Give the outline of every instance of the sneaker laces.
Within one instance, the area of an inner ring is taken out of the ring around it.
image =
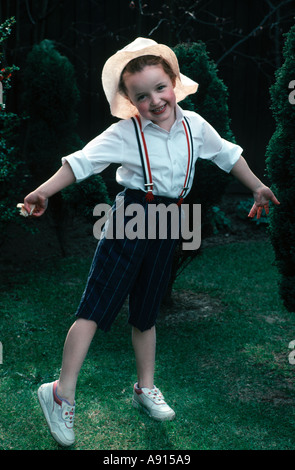
[[[66,422],[67,427],[72,427],[74,423],[75,409],[75,407],[73,406],[66,406],[63,412],[63,418],[67,423]]]
[[[149,398],[151,398],[154,402],[158,404],[161,403],[165,403],[163,394],[162,394],[160,390],[155,387],[154,388],[149,390],[146,394]]]

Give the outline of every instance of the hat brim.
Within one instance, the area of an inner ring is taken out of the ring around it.
[[[109,103],[112,115],[122,119],[128,119],[138,114],[136,107],[124,96],[120,93],[118,88],[121,74],[126,65],[132,60],[138,57],[146,55],[154,55],[163,57],[170,65],[176,76],[175,89],[176,101],[180,102],[189,95],[195,93],[198,88],[198,84],[184,75],[180,73],[177,57],[173,51],[166,45],[154,43],[153,45],[136,50],[130,51],[122,49],[108,59],[104,66],[102,73],[102,82],[105,93]]]

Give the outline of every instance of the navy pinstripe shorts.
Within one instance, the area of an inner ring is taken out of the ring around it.
[[[131,239],[127,237],[110,239],[106,235],[108,228],[108,221],[106,223],[103,235],[99,241],[90,270],[87,282],[76,316],[95,321],[100,329],[104,331],[109,331],[125,300],[129,295],[129,315],[128,322],[140,330],[144,331],[154,326],[159,312],[161,301],[169,283],[174,251],[179,241],[180,228],[177,238],[168,237],[162,240],[159,236],[160,216],[156,221],[156,236],[153,240],[147,237]],[[143,207],[145,233],[147,236],[148,224],[147,216],[149,203],[145,201],[144,192],[127,189],[118,195],[124,206],[125,210],[128,205],[136,203]],[[113,227],[118,223],[118,204],[114,204],[112,211]],[[155,196],[155,204],[163,203],[167,206],[177,200],[172,200]],[[123,221],[124,227],[131,220],[130,216],[125,215]],[[167,232],[168,236],[171,222],[168,217]],[[179,226],[181,211],[178,207]]]

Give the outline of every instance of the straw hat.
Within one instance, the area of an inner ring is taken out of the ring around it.
[[[110,106],[112,115],[122,119],[128,119],[137,114],[137,110],[126,97],[121,94],[118,89],[121,73],[128,62],[135,58],[146,55],[154,55],[163,57],[170,65],[176,76],[175,94],[177,102],[181,101],[187,96],[196,92],[198,87],[197,83],[180,73],[178,62],[176,55],[168,46],[158,43],[153,40],[139,37],[124,48],[120,50],[108,59],[104,66],[102,73],[102,82],[104,90]]]

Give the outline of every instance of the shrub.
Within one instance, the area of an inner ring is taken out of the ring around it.
[[[271,108],[275,120],[276,128],[267,148],[267,158],[266,162],[267,172],[273,189],[282,206],[272,208],[270,215],[270,233],[271,241],[275,251],[277,265],[281,276],[280,285],[280,292],[286,308],[290,311],[295,311],[295,185],[295,106],[289,99],[290,92],[289,83],[295,79],[295,26],[293,26],[287,34],[283,52],[284,56],[284,63],[277,71],[275,76],[276,80],[270,89],[271,101]]]
[[[56,50],[53,42],[45,39],[39,45],[35,45],[27,58],[23,79],[24,85],[23,99],[25,111],[30,117],[27,130],[25,151],[28,165],[35,185],[39,184],[50,177],[61,165],[61,157],[70,154],[82,147],[83,143],[76,131],[78,118],[77,109],[80,98],[74,68],[68,59],[62,55]],[[62,250],[64,253],[64,231],[67,212],[66,209],[73,209],[80,214],[90,216],[96,203],[108,198],[106,188],[101,177],[93,177],[81,184],[75,185],[52,197],[50,201],[49,210],[55,226]],[[84,201],[83,211],[77,201]],[[92,192],[92,199],[88,196]]]
[[[227,87],[218,76],[216,64],[210,59],[204,42],[199,42],[188,44],[179,44],[174,49],[178,59],[181,72],[199,83],[198,91],[180,103],[182,108],[197,112],[211,124],[224,139],[235,142],[233,134],[230,128],[230,121],[227,102],[228,98]],[[231,177],[210,161],[198,159],[196,166],[195,176],[192,188],[184,202],[191,204],[201,204],[202,214],[202,238],[215,231],[217,227],[216,222],[217,208]],[[197,255],[199,251],[185,251],[178,249],[175,255],[169,289],[166,297],[168,301],[174,280],[187,264]]]
[[[24,182],[20,177],[20,168],[22,164],[20,156],[16,145],[16,136],[22,119],[14,113],[8,112],[5,105],[7,90],[11,88],[11,81],[13,73],[19,69],[14,65],[8,66],[6,62],[4,45],[10,34],[15,23],[15,18],[10,18],[0,25],[0,72],[1,98],[3,98],[3,102],[0,106],[0,232],[1,242],[5,239],[7,224],[12,221],[19,221],[18,212],[15,207],[17,202],[17,193],[22,189]]]
[[[253,198],[248,198],[247,200],[243,200],[238,203],[236,207],[236,215],[242,220],[246,221],[251,224],[255,224],[256,226],[263,225],[268,225],[269,223],[269,218],[264,211],[263,213],[262,213],[260,218],[259,219],[255,218],[249,218],[248,215],[250,211],[253,206]],[[270,201],[269,205],[271,208],[272,204]]]
[[[179,44],[174,49],[178,59],[181,71],[192,79],[199,83],[198,92],[190,96],[180,103],[181,107],[197,112],[211,124],[224,139],[234,142],[234,137],[230,127],[230,121],[227,102],[228,98],[228,93],[227,88],[223,81],[218,77],[217,68],[213,60],[210,59],[204,43],[201,42],[189,44]],[[200,203],[202,206],[202,219],[203,231],[202,236],[206,235],[205,227],[209,228],[210,224],[210,220],[207,215],[212,206],[218,205],[231,178],[220,169],[213,162],[197,159],[195,177],[192,189],[185,202]]]
[[[74,211],[75,214],[78,214],[84,217],[89,221],[93,223],[94,222],[93,215],[93,209],[97,204],[102,203],[111,204],[106,185],[102,176],[98,174],[99,175],[94,175],[83,181],[78,184],[71,185],[62,191],[62,196],[65,201],[67,201]]]
[[[28,55],[23,75],[23,101],[25,112],[30,118],[28,122],[25,149],[28,166],[36,183],[40,183],[52,175],[60,166],[60,157],[78,150],[81,146],[82,142],[76,131],[78,117],[77,108],[79,101],[79,92],[76,81],[74,68],[68,59],[56,50],[53,41],[45,40],[34,46],[32,50]]]

